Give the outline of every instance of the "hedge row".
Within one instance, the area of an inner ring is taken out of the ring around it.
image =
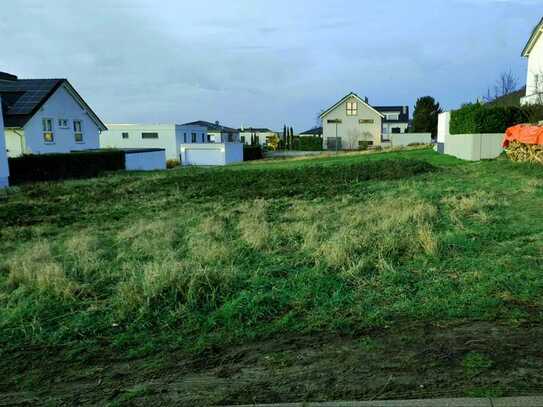
[[[263,158],[263,153],[262,149],[260,145],[245,145],[244,143],[243,148],[243,160],[246,161],[258,160]]]
[[[512,126],[523,123],[536,122],[543,119],[543,106],[538,105],[521,107],[511,106],[501,106],[485,105],[477,103],[464,105],[461,109],[456,110],[451,113],[450,130],[451,134],[468,134],[491,133],[504,133],[506,129]]]
[[[26,155],[14,158],[9,158],[10,182],[13,185],[37,181],[48,181],[78,178],[89,178],[98,176],[101,172],[121,170],[125,169],[125,152],[118,150],[111,150],[109,151],[77,152],[61,154],[48,154]]]
[[[295,136],[293,140],[293,150],[302,151],[323,151],[323,138],[316,136]]]

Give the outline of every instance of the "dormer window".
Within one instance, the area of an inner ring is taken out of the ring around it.
[[[351,101],[346,103],[346,112],[347,116],[356,116],[358,111],[357,101]]]

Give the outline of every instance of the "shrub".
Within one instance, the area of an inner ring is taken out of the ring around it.
[[[359,149],[362,150],[368,150],[368,149],[371,144],[371,142],[367,141],[359,141]]]
[[[316,136],[304,136],[302,137],[298,136],[294,137],[293,150],[304,151],[323,151],[323,138]]]
[[[263,158],[263,153],[262,149],[260,145],[253,145],[255,146],[248,145],[244,145],[243,150],[243,160],[246,161],[258,160]]]
[[[175,159],[170,159],[166,161],[166,166],[168,169],[172,169],[177,167],[180,166],[180,161]]]
[[[13,158],[9,158],[10,180],[12,184],[20,184],[28,182],[41,181],[48,181],[75,178],[90,178],[98,176],[101,172],[121,170],[125,169],[125,153],[120,150],[108,150],[106,151],[93,151],[50,154],[24,155],[20,157]]]
[[[537,109],[533,107],[497,106],[485,105],[477,103],[475,104],[468,104],[457,110],[452,112],[450,127],[451,134],[468,134],[491,133],[503,133],[508,128],[515,125],[529,121],[530,116],[537,116]]]

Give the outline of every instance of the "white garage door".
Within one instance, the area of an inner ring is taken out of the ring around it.
[[[186,153],[186,158],[187,164],[192,165],[222,165],[225,163],[224,152],[221,151],[221,149],[209,149],[187,148]]]

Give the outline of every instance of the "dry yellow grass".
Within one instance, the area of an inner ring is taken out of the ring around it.
[[[483,191],[477,191],[468,195],[455,195],[443,198],[441,202],[447,207],[450,218],[458,226],[462,227],[466,218],[473,219],[481,223],[488,223],[491,219],[490,210],[498,205],[498,200],[493,194]],[[505,204],[503,201],[501,204]]]
[[[239,225],[241,239],[247,243],[252,247],[259,250],[263,250],[272,247],[271,227],[266,217],[267,204],[265,200],[260,199],[250,203],[246,203],[240,207],[241,215],[240,214]]]
[[[16,253],[7,263],[8,274],[7,283],[12,289],[23,288],[38,291],[44,294],[52,294],[56,296],[65,298],[72,297],[77,287],[77,285],[66,276],[61,265],[53,258],[49,244],[43,241],[37,241],[26,248]]]

